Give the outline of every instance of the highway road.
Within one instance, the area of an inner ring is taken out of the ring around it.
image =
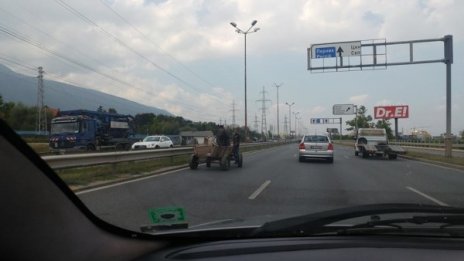
[[[464,171],[447,168],[405,159],[390,160],[378,159],[363,159],[355,156],[352,148],[339,145],[335,147],[335,164],[317,161],[299,163],[297,159],[297,144],[292,144],[244,154],[244,167],[240,169],[234,166],[228,171],[221,171],[217,165],[207,169],[203,164],[196,170],[184,169],[138,180],[81,192],[77,194],[91,210],[106,221],[130,229],[138,230],[140,225],[149,224],[148,208],[176,206],[184,208],[190,225],[194,226],[212,221],[248,217],[278,217],[312,213],[330,209],[363,204],[390,203],[419,203],[437,205],[464,206],[463,188],[464,184]]]

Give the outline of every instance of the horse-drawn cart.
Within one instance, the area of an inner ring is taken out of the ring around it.
[[[231,163],[231,161],[235,159],[232,146],[218,146],[214,144],[208,145],[195,145],[193,149],[193,153],[190,160],[189,165],[190,169],[197,169],[200,163],[206,163],[207,168],[212,166],[210,165],[217,162],[222,170],[229,170]],[[241,168],[243,164],[243,158],[242,153],[238,152],[238,160],[236,160],[238,167]]]

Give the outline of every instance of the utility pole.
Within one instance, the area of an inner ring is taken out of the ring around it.
[[[280,132],[279,125],[280,125],[279,118],[279,114],[280,116],[279,111],[279,87],[280,87],[284,84],[282,83],[281,83],[278,85],[274,83],[275,86],[277,90],[277,136],[280,136]]]
[[[44,93],[43,76],[44,72],[42,67],[38,67],[38,73],[39,75],[37,76],[38,80],[37,99],[37,111],[36,128],[36,132],[38,133],[42,133],[42,130],[43,131],[47,132],[47,124],[46,111],[45,111],[43,99],[44,99]]]
[[[267,107],[266,109],[266,102],[271,101],[271,100],[265,98],[267,91],[266,93],[265,88],[263,85],[263,89],[260,93],[262,94],[262,98],[261,100],[257,100],[258,102],[262,102],[261,113],[262,111],[261,124],[261,130],[262,134],[268,133],[267,132],[266,114]]]

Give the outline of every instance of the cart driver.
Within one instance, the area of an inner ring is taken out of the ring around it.
[[[223,125],[219,125],[216,137],[216,139],[218,146],[230,146],[229,136],[227,134],[226,130],[225,130]]]

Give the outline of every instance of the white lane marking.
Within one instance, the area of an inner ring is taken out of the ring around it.
[[[441,206],[449,206],[448,204],[441,201],[420,191],[414,188],[407,186],[406,188],[422,196],[423,197],[428,199]]]
[[[254,193],[249,196],[249,199],[252,200],[256,198],[271,182],[272,181],[268,180],[264,182]]]
[[[166,175],[189,169],[188,167],[184,168],[178,169],[175,170],[159,174],[151,175],[152,176],[142,177],[140,178],[117,183],[104,186],[86,190],[81,191],[74,193],[77,195],[84,194],[101,190],[109,188],[123,185],[148,179],[155,178]]]

